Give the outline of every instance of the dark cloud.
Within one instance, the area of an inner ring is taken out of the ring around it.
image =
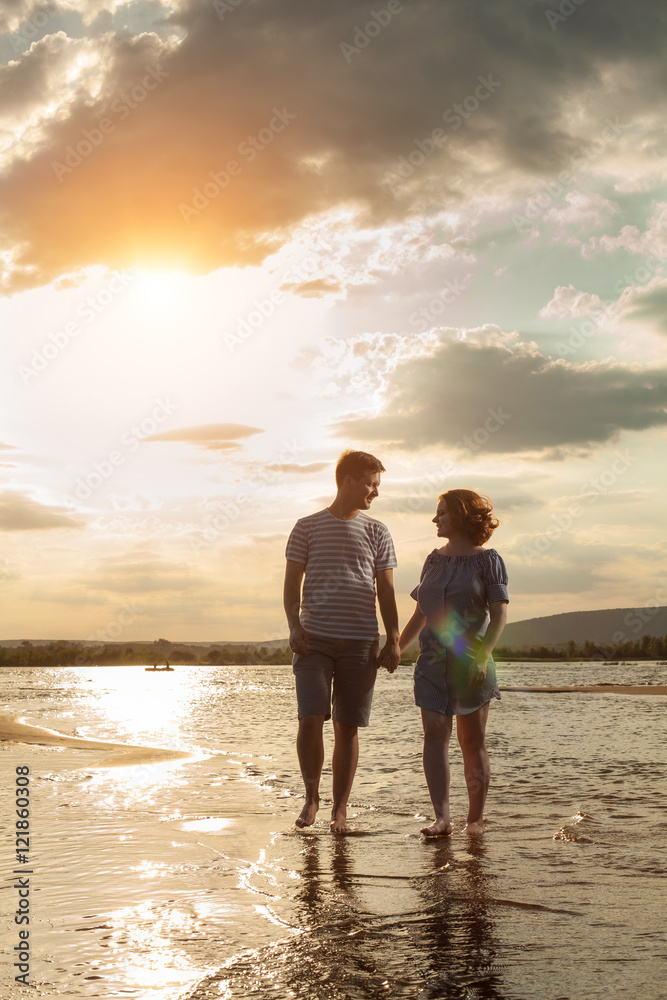
[[[646,322],[653,327],[660,333],[667,334],[667,284],[665,284],[646,292],[636,292],[624,312],[623,317],[630,320],[637,319]]]
[[[153,435],[145,439],[149,441],[160,441],[183,442],[210,450],[228,451],[237,450],[241,447],[238,438],[245,438],[258,433],[264,433],[262,429],[257,428],[246,425],[232,424],[210,424],[184,428],[179,428]]]
[[[190,0],[176,4],[169,26],[183,37],[166,41],[164,24],[159,33],[112,31],[70,44],[63,33],[43,38],[0,78],[0,97],[10,111],[32,109],[42,88],[66,58],[74,65],[86,45],[103,73],[99,89],[84,83],[73,94],[65,76],[44,92],[43,102],[60,100],[63,114],[52,114],[27,152],[22,146],[0,177],[0,223],[7,246],[21,248],[3,276],[5,290],[37,285],[94,263],[120,268],[137,262],[186,267],[202,272],[226,265],[260,261],[288,237],[289,228],[306,216],[342,206],[359,209],[361,225],[399,219],[434,206],[455,206],[489,176],[548,175],[568,166],[579,149],[601,131],[606,116],[619,116],[625,125],[663,107],[667,7],[655,0],[638,0],[630,18],[620,0],[580,6],[552,31],[542,5],[529,0],[412,0],[371,38],[364,27],[374,19],[367,3],[312,4],[312,0],[245,0],[237,6]],[[387,182],[411,154],[419,161],[419,149],[426,149],[423,162],[396,183]],[[492,93],[481,97],[485,80],[493,80]],[[431,137],[437,127],[444,133],[435,144]],[[356,45],[346,56],[340,44]]]
[[[432,354],[401,362],[387,377],[384,402],[380,414],[344,419],[335,425],[335,434],[346,439],[376,441],[409,450],[444,446],[472,456],[488,453],[539,452],[561,446],[609,442],[622,430],[639,430],[667,425],[667,368],[630,366],[608,362],[575,364],[547,359],[533,346],[520,343],[470,343],[443,338]]]
[[[83,523],[70,516],[62,507],[47,505],[35,500],[26,494],[16,490],[6,489],[0,493],[0,531],[50,530],[55,529],[80,529],[84,527]]]

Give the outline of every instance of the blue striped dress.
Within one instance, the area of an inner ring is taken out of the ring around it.
[[[411,593],[425,617],[425,624],[419,635],[420,652],[414,669],[414,692],[416,706],[449,715],[467,714],[475,711],[494,697],[500,699],[493,657],[488,660],[486,681],[474,689],[468,683],[472,649],[485,633],[489,620],[488,607],[491,603],[508,600],[507,584],[508,578],[504,562],[495,549],[483,549],[470,555],[450,556],[434,550],[426,557],[419,584]]]

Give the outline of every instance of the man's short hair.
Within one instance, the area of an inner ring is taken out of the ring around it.
[[[382,473],[386,471],[379,459],[369,453],[348,449],[341,454],[338,460],[335,471],[335,479],[337,487],[341,486],[346,475],[350,475],[354,479],[359,479],[368,471],[375,473]]]

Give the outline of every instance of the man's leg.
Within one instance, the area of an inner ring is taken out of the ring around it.
[[[334,748],[332,761],[333,783],[333,797],[331,829],[332,833],[343,833],[348,831],[346,820],[346,813],[348,801],[357,767],[359,753],[358,734],[358,727],[333,720],[334,734]]]
[[[312,825],[315,820],[319,805],[319,784],[324,760],[323,725],[325,718],[324,714],[303,716],[299,721],[299,725],[296,743],[298,759],[305,788],[305,804],[299,816],[295,822],[296,826],[302,828]]]
[[[379,646],[379,639],[342,640],[337,651],[333,677],[333,702],[334,750],[332,762],[333,782],[333,798],[331,828],[332,833],[348,833],[346,818],[347,806],[357,766],[359,753],[358,727],[368,727],[377,670],[375,665]]]

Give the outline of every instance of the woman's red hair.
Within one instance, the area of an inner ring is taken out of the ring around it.
[[[468,537],[473,544],[482,545],[490,538],[493,532],[500,524],[499,520],[492,516],[492,504],[489,498],[467,489],[452,489],[440,495],[438,499],[446,504],[447,510],[456,528]]]

